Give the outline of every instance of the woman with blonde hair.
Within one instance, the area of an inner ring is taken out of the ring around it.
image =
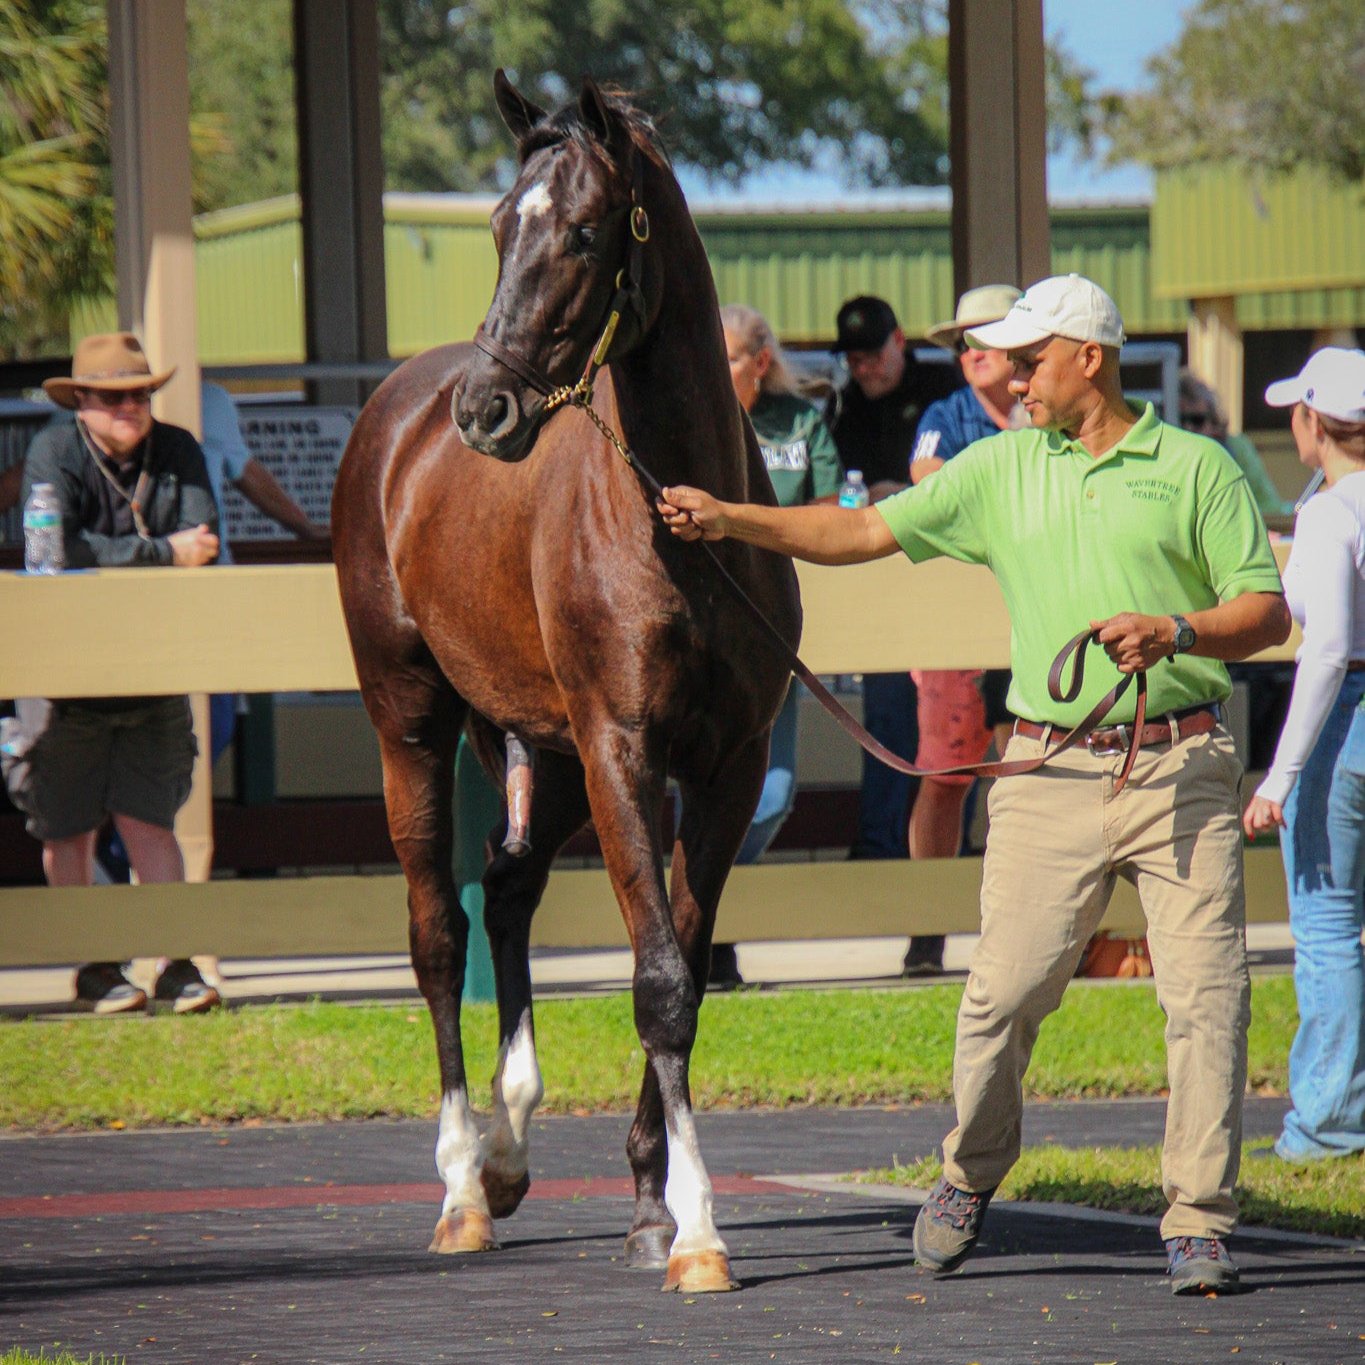
[[[1365,890],[1365,532],[1365,351],[1326,347],[1313,355],[1298,376],[1269,385],[1265,400],[1273,406],[1293,406],[1292,429],[1302,463],[1323,473],[1325,488],[1304,505],[1298,515],[1291,554],[1284,575],[1286,598],[1304,634],[1290,705],[1271,769],[1246,809],[1243,828],[1250,837],[1279,826],[1295,947],[1295,984],[1301,1021],[1288,1059],[1292,1107],[1275,1146],[1276,1155],[1295,1162],[1365,1151],[1365,956],[1362,952],[1362,897]]]

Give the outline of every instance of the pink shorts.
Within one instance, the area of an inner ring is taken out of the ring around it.
[[[979,763],[986,757],[993,735],[985,720],[985,708],[980,685],[984,670],[914,670],[911,675],[918,688],[918,720],[920,736],[916,764],[923,768],[940,768]],[[939,776],[931,780],[950,785],[969,785],[974,779],[969,774]]]

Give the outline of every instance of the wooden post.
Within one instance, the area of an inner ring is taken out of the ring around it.
[[[1243,429],[1244,379],[1245,367],[1243,335],[1236,315],[1236,299],[1231,296],[1192,299],[1188,331],[1188,350],[1190,366],[1194,373],[1214,390],[1222,402],[1227,414],[1229,432],[1240,433]]]
[[[176,377],[154,399],[155,416],[201,434],[200,389],[188,130],[189,110],[185,0],[108,0],[109,78],[119,327],[138,333],[154,370],[175,365]],[[190,797],[175,823],[189,881],[208,880],[212,862],[212,802],[206,698],[199,694],[193,701],[199,750]]]
[[[303,244],[304,322],[308,361],[355,362],[388,358],[383,226],[383,168],[380,137],[378,52],[379,23],[376,0],[294,0],[296,89]],[[320,382],[310,387],[316,402],[358,405],[373,386],[345,380]]]
[[[1051,274],[1046,178],[1046,111],[1042,0],[949,0],[949,91],[953,261],[955,294],[986,283],[1011,283],[1024,287]]]

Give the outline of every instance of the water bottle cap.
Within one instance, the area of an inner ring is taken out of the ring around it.
[[[863,477],[861,469],[848,469],[848,477],[850,481],[861,481]]]
[[[33,484],[32,492],[50,492],[54,491],[54,485],[50,482],[41,482]]]

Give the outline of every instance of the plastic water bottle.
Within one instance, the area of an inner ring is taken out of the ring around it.
[[[65,560],[61,505],[54,486],[50,483],[39,483],[34,486],[24,507],[23,520],[25,547],[25,570],[34,574],[57,574],[65,568]]]
[[[870,500],[869,493],[860,470],[850,469],[840,490],[838,503],[841,508],[862,508],[868,506]]]

